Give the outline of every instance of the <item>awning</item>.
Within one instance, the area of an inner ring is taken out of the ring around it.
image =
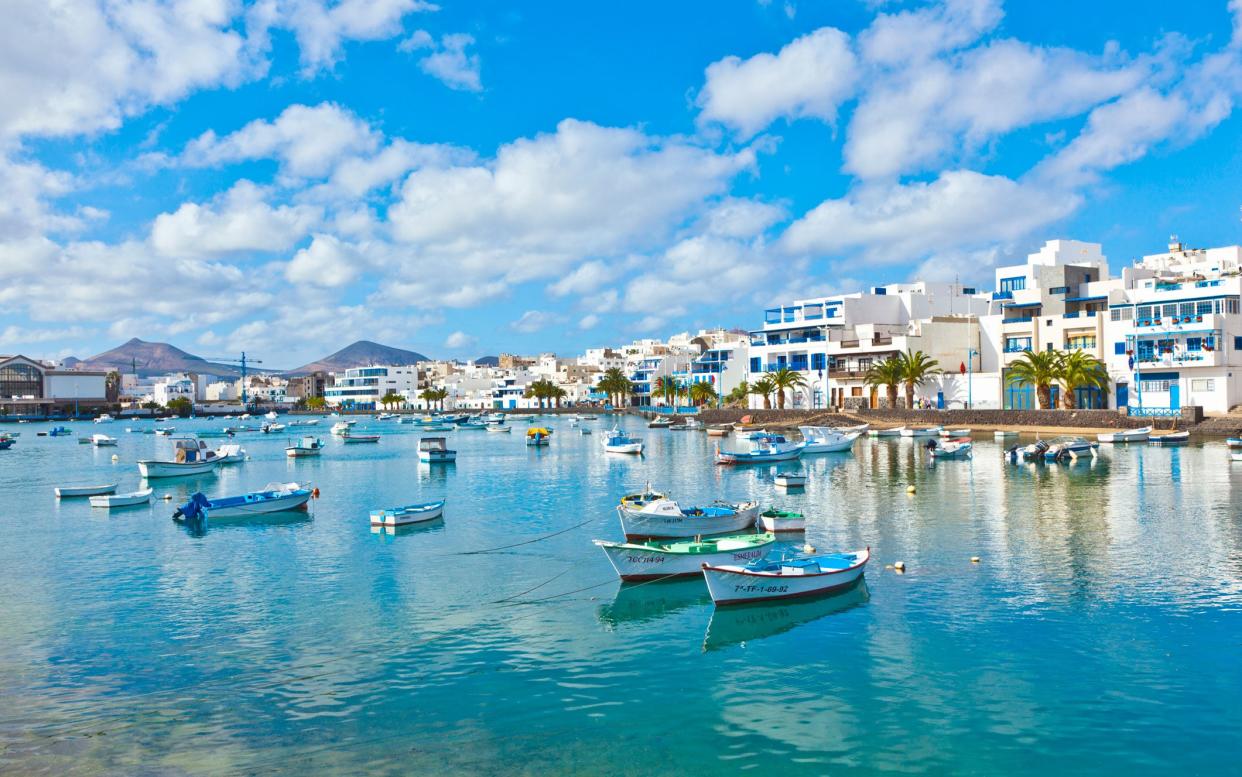
[[[1039,301],[1026,303],[1006,303],[1002,305],[1002,308],[1012,308],[1035,307],[1040,307],[1043,303]]]
[[[1067,302],[1079,302],[1098,301],[1107,300],[1107,295],[1100,295],[1098,296],[1091,296],[1067,298],[1064,300]]]

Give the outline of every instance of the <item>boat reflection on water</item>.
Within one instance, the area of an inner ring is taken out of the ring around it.
[[[239,530],[248,530],[279,526],[294,526],[310,523],[313,517],[311,513],[305,510],[291,510],[241,517],[231,517],[213,520],[209,517],[201,520],[186,521],[181,524],[185,532],[191,536],[198,537],[204,536],[210,531]]]
[[[831,614],[840,613],[865,603],[870,599],[865,576],[853,587],[842,593],[780,603],[766,602],[715,608],[706,632],[703,645],[704,652],[723,648],[776,635]]]
[[[642,623],[657,620],[667,615],[693,607],[711,604],[711,599],[702,577],[685,579],[660,581],[620,585],[613,602],[602,605],[598,611],[598,620],[612,629],[627,623]]]
[[[442,516],[431,520],[418,523],[400,526],[371,526],[371,534],[385,538],[391,538],[416,534],[444,532],[445,522]]]

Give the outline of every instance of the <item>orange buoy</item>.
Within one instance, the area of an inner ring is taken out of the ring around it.
[[[319,498],[320,494],[318,487],[315,487],[312,491],[312,498],[316,498],[315,499]]]

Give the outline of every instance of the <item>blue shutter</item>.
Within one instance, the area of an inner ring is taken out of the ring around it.
[[[1114,351],[1115,355],[1123,355],[1126,353],[1125,344],[1124,342],[1116,342],[1114,345]]]
[[[750,359],[750,372],[756,373],[761,371],[761,357],[754,357]]]

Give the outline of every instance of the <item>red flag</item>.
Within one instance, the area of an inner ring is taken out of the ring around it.
[[[966,366],[963,361],[959,367],[961,375],[966,373]]]

